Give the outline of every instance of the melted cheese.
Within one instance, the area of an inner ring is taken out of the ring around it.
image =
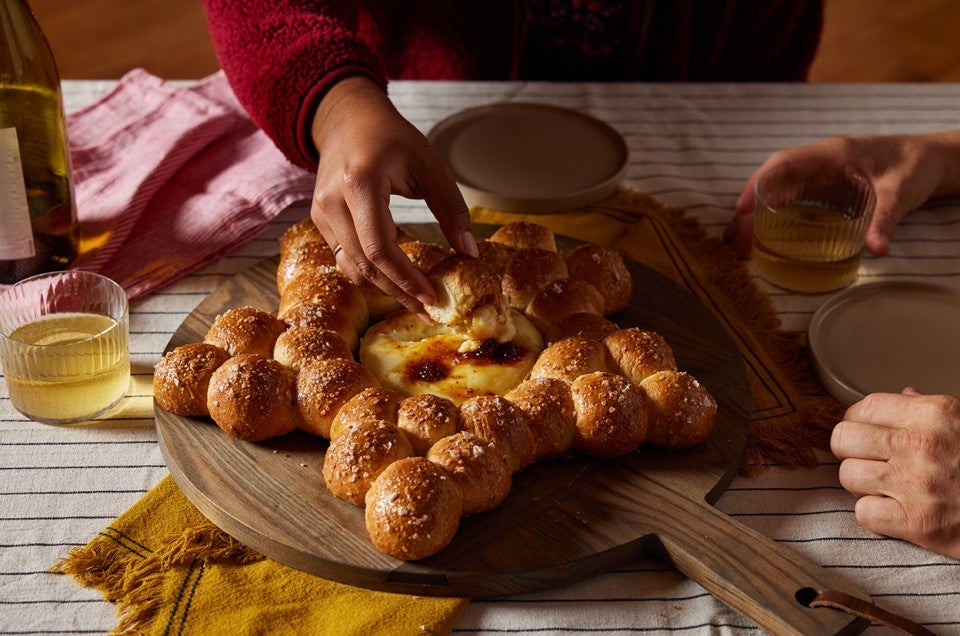
[[[477,350],[468,336],[442,324],[429,325],[410,312],[397,312],[369,328],[360,343],[360,361],[382,385],[408,395],[430,393],[447,397],[457,404],[478,395],[502,395],[525,379],[543,348],[543,340],[538,330],[520,313],[511,310],[510,317],[516,332],[513,339],[505,343],[498,343],[493,339],[483,342]]]

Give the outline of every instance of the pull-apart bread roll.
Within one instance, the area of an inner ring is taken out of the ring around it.
[[[205,343],[190,343],[175,348],[163,356],[156,365],[153,380],[154,395],[159,405],[168,412],[183,416],[208,416],[207,394],[211,376],[230,356],[227,352],[219,347]]]
[[[441,259],[454,253],[451,249],[436,244],[417,241],[411,241],[400,245],[400,249],[404,252],[415,267],[425,273],[432,269]]]
[[[258,354],[242,354],[230,358],[214,371],[209,382],[207,398],[209,413],[221,429],[233,438],[249,441],[260,441],[290,433],[298,427],[299,419],[294,403],[294,376],[292,372],[275,360]]]
[[[643,392],[623,376],[605,372],[596,372],[580,376],[571,383],[571,391],[576,413],[576,435],[574,443],[576,449],[588,455],[599,457],[614,457],[633,451],[645,440],[648,424],[648,411],[647,400]]]
[[[499,342],[506,342],[512,339],[516,332],[509,310],[503,303],[499,278],[494,271],[478,259],[462,255],[454,254],[443,258],[430,269],[427,275],[437,294],[436,302],[424,308],[432,319],[470,337],[465,346],[476,349],[486,340],[493,339]]]
[[[351,352],[356,351],[359,343],[359,335],[357,331],[355,322],[349,319],[346,315],[335,308],[322,305],[306,304],[301,304],[289,310],[283,317],[284,322],[292,328],[297,328],[334,331],[344,340]]]
[[[588,283],[596,289],[605,301],[605,315],[615,314],[625,309],[629,304],[632,294],[632,277],[619,253],[614,250],[591,244],[576,247],[567,257],[566,262],[570,277]]]
[[[301,367],[296,377],[296,407],[302,421],[300,425],[304,431],[329,439],[331,426],[334,418],[344,404],[363,389],[376,386],[376,381],[363,366],[352,360],[332,359],[309,360]]]
[[[615,331],[606,336],[603,341],[607,349],[610,368],[638,385],[646,377],[660,370],[677,370],[677,364],[672,350],[666,340],[658,333],[633,327]]]
[[[226,351],[232,356],[249,353],[270,356],[276,339],[286,328],[286,324],[270,313],[250,306],[246,306],[227,310],[216,317],[202,342],[216,346]]]
[[[302,305],[318,306],[330,311],[334,311],[343,316],[353,327],[356,333],[362,333],[367,328],[369,320],[369,311],[362,292],[342,274],[337,271],[305,273],[294,279],[280,297],[278,315],[280,319],[287,320],[295,309]]]
[[[478,396],[467,401],[460,405],[460,421],[462,429],[473,433],[503,450],[506,458],[508,472],[514,473],[526,467],[533,462],[536,449],[536,444],[525,413],[501,396]]]
[[[293,281],[300,276],[314,272],[336,271],[336,260],[332,250],[325,242],[303,242],[282,252],[278,264],[276,281],[278,290],[282,294]]]
[[[504,451],[499,447],[468,431],[462,431],[437,441],[431,448],[426,457],[446,471],[460,487],[463,497],[463,514],[472,514],[492,510],[501,504],[508,494],[512,484],[512,476],[508,469]]]
[[[641,382],[640,386],[647,396],[650,407],[649,428],[647,434],[647,441],[657,446],[672,449],[680,449],[695,446],[705,441],[712,430],[717,410],[717,403],[707,390],[692,376],[687,373],[670,370],[665,370],[650,375]]]
[[[502,243],[495,242],[488,239],[483,239],[477,242],[478,252],[478,258],[499,275],[503,273],[505,266],[511,255],[510,249]]]
[[[539,224],[528,222],[513,222],[504,225],[497,229],[491,236],[489,240],[503,245],[512,250],[535,249],[547,250],[556,252],[557,248],[554,234],[550,229]]]
[[[581,280],[570,278],[565,278],[551,282],[541,289],[531,300],[525,310],[525,314],[543,334],[547,334],[555,324],[572,314],[590,314],[603,317],[605,310],[605,300],[597,290],[590,284]]]
[[[323,473],[326,486],[335,497],[359,506],[364,505],[364,498],[372,483],[388,466],[396,461],[413,455],[412,448],[402,432],[392,422],[368,420],[344,431],[341,435],[331,441],[324,458]]]
[[[549,344],[540,355],[530,373],[530,378],[553,378],[571,382],[581,375],[594,372],[607,370],[606,350],[601,342],[577,336],[573,336]]]
[[[563,257],[554,251],[533,248],[515,251],[506,264],[501,278],[502,292],[509,306],[520,311],[524,311],[539,291],[552,282],[569,277]]]
[[[286,229],[279,239],[280,253],[281,260],[286,255],[301,245],[311,243],[317,243],[326,245],[326,241],[310,217],[307,217],[295,223]]]
[[[339,358],[352,360],[353,356],[349,347],[342,337],[334,331],[327,329],[316,329],[300,327],[290,327],[278,336],[274,346],[273,357],[282,364],[295,371],[299,369],[302,363],[307,360],[314,359]]]
[[[330,439],[334,440],[342,434],[365,423],[385,422],[396,423],[398,409],[403,396],[397,392],[381,387],[368,387],[355,394],[341,406],[331,423],[330,432]]]
[[[409,396],[402,399],[398,407],[396,416],[397,426],[405,433],[416,455],[425,456],[432,445],[444,437],[455,434],[459,429],[459,411],[455,403],[448,398],[428,393]]]
[[[457,532],[462,512],[462,495],[459,487],[443,469],[423,457],[414,457],[399,460],[389,465],[374,481],[365,498],[365,522],[368,533],[374,546],[383,553],[405,560],[419,560],[434,554],[449,544]]]
[[[424,309],[434,321],[429,324],[378,290],[362,290],[338,270],[333,252],[309,218],[283,233],[276,279],[279,298],[277,315],[247,306],[229,310],[215,318],[203,342],[177,347],[158,361],[153,381],[157,404],[176,415],[211,417],[229,436],[255,442],[299,430],[328,439],[322,472],[325,485],[337,498],[365,508],[365,522],[371,541],[379,551],[403,560],[425,559],[447,546],[457,531],[461,516],[493,510],[509,495],[514,474],[538,460],[576,452],[596,457],[619,457],[645,443],[673,450],[702,443],[711,432],[718,405],[695,378],[678,370],[672,350],[660,334],[634,327],[622,329],[606,317],[627,307],[632,296],[631,274],[616,251],[585,244],[562,257],[552,231],[536,223],[509,223],[478,243],[478,259],[398,233],[397,246],[435,287],[438,301]]]
[[[576,414],[570,386],[567,382],[553,378],[533,378],[523,382],[504,396],[511,404],[524,413],[535,443],[534,460],[561,455],[569,452],[572,448],[576,432]]]

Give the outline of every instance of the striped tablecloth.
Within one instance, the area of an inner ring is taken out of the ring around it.
[[[520,100],[556,104],[587,112],[610,123],[624,135],[631,150],[625,185],[691,211],[714,236],[723,232],[744,179],[768,155],[779,148],[837,134],[921,132],[960,126],[960,85],[755,85],[467,83],[394,82],[390,90],[399,109],[423,130],[458,110],[500,100]],[[67,577],[47,571],[72,546],[85,543],[167,474],[155,436],[150,389],[152,369],[176,327],[220,281],[277,252],[278,237],[289,224],[307,213],[301,208],[289,210],[268,225],[261,235],[214,264],[131,306],[133,385],[117,414],[93,425],[65,428],[40,425],[23,418],[11,407],[4,384],[0,389],[0,634],[86,634],[107,632],[115,623],[114,608]],[[872,535],[857,526],[852,514],[854,499],[838,485],[836,460],[825,454],[817,468],[798,470],[773,469],[756,478],[737,478],[717,503],[718,509],[854,583],[886,608],[906,616],[941,634],[960,633],[960,563],[902,542]],[[560,589],[515,597],[472,601],[456,629],[457,634],[634,633],[745,634],[757,630],[698,586],[661,562],[652,560],[623,564],[610,573]],[[908,217],[901,225],[888,257],[863,262],[861,282],[898,279],[926,280],[960,288],[960,200],[942,201]],[[789,294],[766,285],[786,329],[803,331],[825,297]],[[112,86],[112,82],[67,81],[64,94],[68,111],[93,101]],[[421,203],[397,200],[393,208],[398,222],[427,222],[430,217]],[[887,634],[887,628],[870,627],[867,634]]]

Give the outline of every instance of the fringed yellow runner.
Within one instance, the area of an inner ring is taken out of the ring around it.
[[[116,602],[119,619],[114,634],[200,634],[207,636],[250,634],[372,635],[377,634],[449,634],[467,601],[459,599],[419,597],[370,591],[321,579],[270,560],[243,546],[208,522],[189,502],[169,476],[87,545],[75,548],[54,569],[74,576],[82,584],[102,591],[106,599]]]
[[[692,292],[714,313],[735,340],[745,360],[751,378],[754,406],[751,433],[741,473],[752,474],[772,464],[791,468],[816,464],[814,449],[828,447],[830,431],[844,411],[841,404],[824,392],[816,380],[799,336],[780,331],[778,317],[768,297],[754,283],[746,267],[722,241],[708,236],[697,220],[679,208],[666,207],[648,195],[624,189],[597,204],[559,213],[522,215],[475,207],[471,212],[473,222],[500,225],[513,221],[530,221],[549,227],[556,233],[616,249],[628,257],[655,269]]]

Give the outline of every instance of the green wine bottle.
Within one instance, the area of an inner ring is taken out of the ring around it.
[[[59,75],[50,46],[26,0],[0,0],[0,284],[8,284],[38,273],[66,268],[76,259],[78,246],[78,225],[72,186],[71,166]]]

